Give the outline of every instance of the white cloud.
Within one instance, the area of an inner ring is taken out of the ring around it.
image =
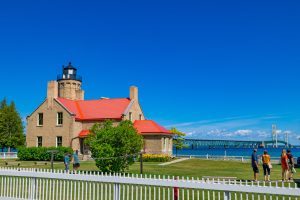
[[[238,130],[234,132],[235,135],[240,136],[246,136],[250,135],[253,131],[248,129],[244,130]]]

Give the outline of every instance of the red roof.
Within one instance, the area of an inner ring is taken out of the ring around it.
[[[143,135],[160,134],[158,135],[165,134],[172,134],[170,131],[159,125],[155,122],[151,120],[137,120],[134,122],[134,126],[137,130],[139,134]],[[79,133],[78,137],[82,138],[87,137],[90,132],[89,130],[83,130]]]
[[[87,137],[89,135],[90,131],[88,130],[83,130],[79,133],[79,137],[82,138]]]
[[[155,122],[151,120],[136,120],[134,123],[134,127],[136,128],[139,133],[143,135],[144,134],[173,134],[168,130],[166,129]]]
[[[75,115],[76,119],[82,121],[86,120],[86,121],[90,120],[92,121],[96,120],[113,119],[121,119],[123,114],[130,104],[131,100],[127,98],[111,99],[89,100],[72,100],[61,98],[57,98],[56,100],[64,106],[67,110]]]

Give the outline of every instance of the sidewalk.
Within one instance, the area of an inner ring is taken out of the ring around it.
[[[181,158],[173,161],[160,164],[158,165],[160,166],[164,166],[176,163],[184,161],[189,159],[191,158]]]

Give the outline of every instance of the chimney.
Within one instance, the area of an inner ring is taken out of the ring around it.
[[[131,86],[130,89],[130,99],[133,100],[138,101],[138,88],[135,86]]]
[[[52,108],[53,106],[53,100],[54,98],[58,98],[58,82],[56,81],[49,81],[48,84],[47,94],[48,108]]]

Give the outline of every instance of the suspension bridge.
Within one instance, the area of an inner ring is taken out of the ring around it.
[[[184,142],[185,146],[191,149],[194,149],[206,147],[211,148],[257,148],[272,147],[276,147],[276,145],[287,147],[291,146],[285,141],[278,140],[277,143],[274,141],[249,141],[229,140],[218,140],[198,139],[185,139]]]

